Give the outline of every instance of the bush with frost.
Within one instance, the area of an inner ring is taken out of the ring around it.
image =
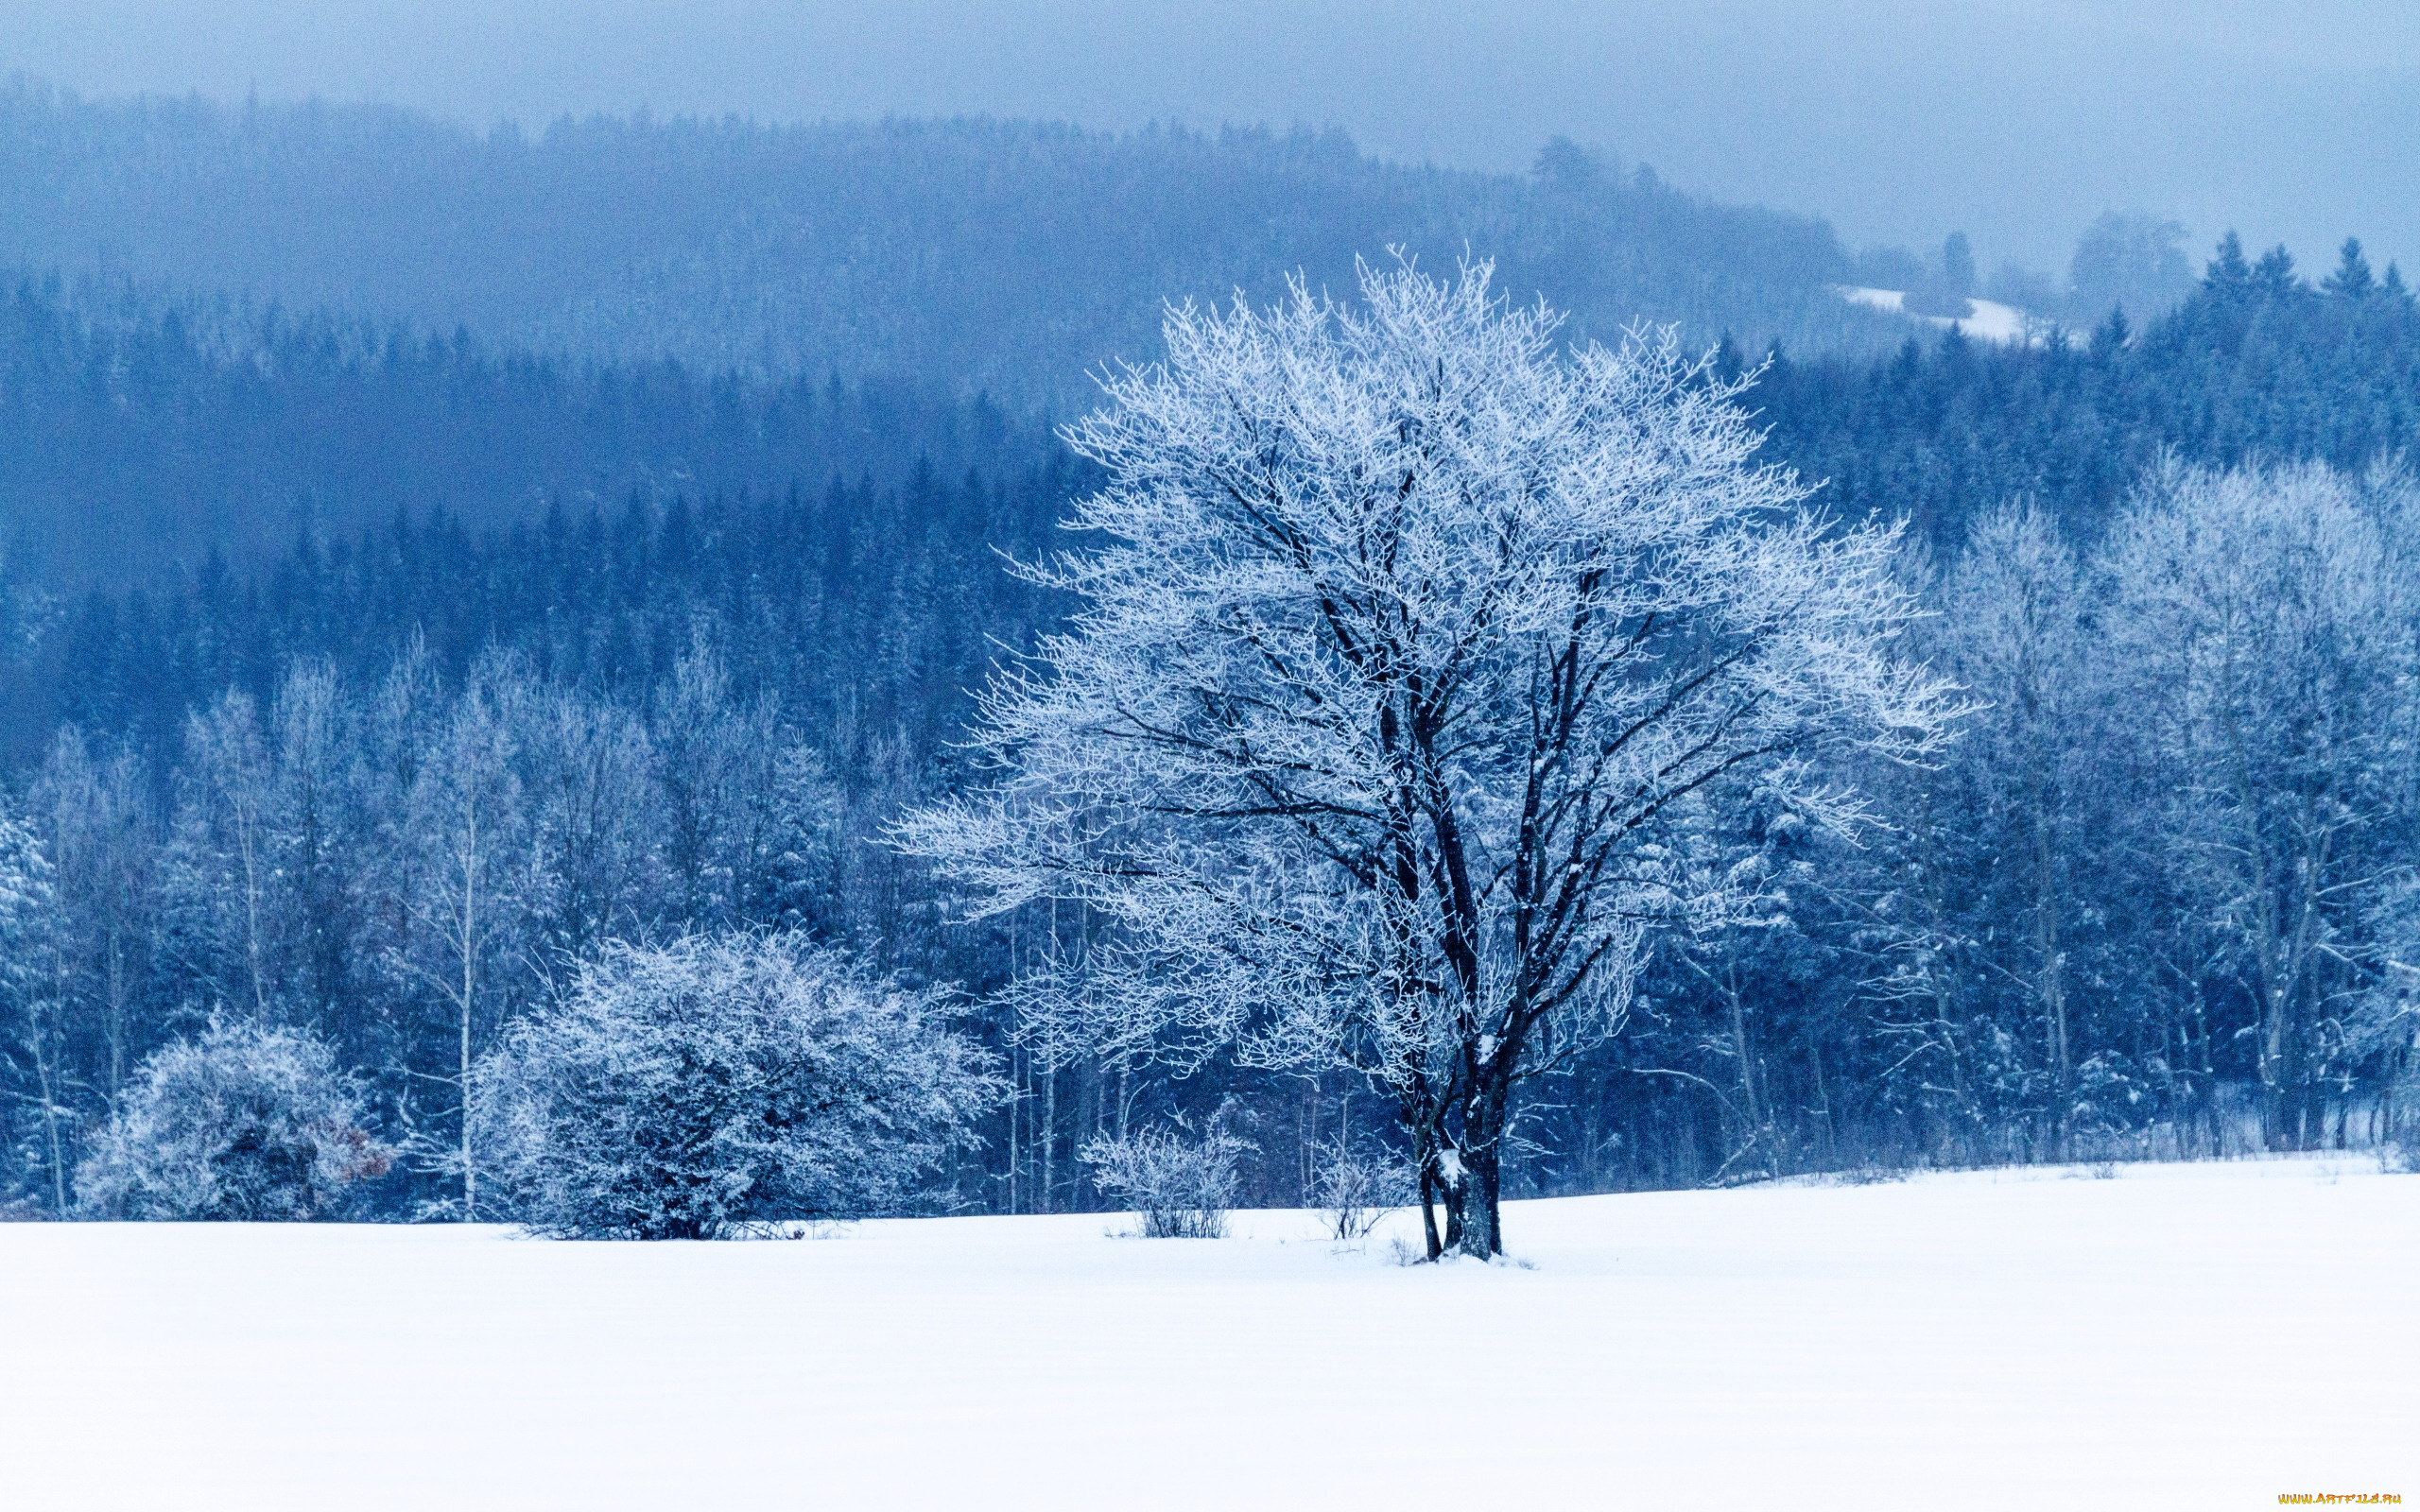
[[[304,1030],[246,1022],[213,1022],[198,1039],[172,1042],[145,1061],[77,1172],[78,1203],[89,1216],[161,1220],[297,1221],[342,1216],[360,1182],[387,1174],[392,1152],[368,1128],[363,1090],[355,1078],[340,1070],[327,1042]]]
[[[1341,1243],[1365,1239],[1389,1212],[1410,1205],[1416,1194],[1416,1177],[1409,1163],[1392,1152],[1372,1143],[1354,1144],[1341,1137],[1317,1148],[1313,1185],[1313,1199],[1332,1238]]]
[[[475,1145],[508,1211],[540,1232],[567,1237],[685,1240],[719,1237],[766,1221],[860,1216],[900,1210],[952,1150],[971,1143],[974,1121],[1000,1093],[989,1055],[947,1025],[944,993],[912,990],[869,972],[842,954],[775,934],[689,938],[660,949],[617,946],[583,968],[562,1004],[514,1028],[475,1076]]]
[[[1143,1238],[1221,1238],[1225,1233],[1227,1216],[1240,1190],[1239,1158],[1255,1146],[1227,1131],[1216,1122],[1199,1138],[1183,1129],[1154,1128],[1092,1140],[1078,1149],[1078,1158],[1092,1168],[1095,1185],[1108,1196],[1132,1207],[1140,1219]]]

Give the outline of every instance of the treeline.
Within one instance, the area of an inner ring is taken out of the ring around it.
[[[771,127],[744,122],[599,118],[477,133],[408,112],[363,106],[80,101],[22,81],[0,92],[0,266],[93,273],[451,333],[552,355],[626,365],[673,358],[706,372],[930,375],[1024,404],[1088,400],[1087,369],[1151,349],[1165,299],[1270,298],[1288,271],[1349,289],[1355,257],[1399,244],[1441,265],[1467,251],[1498,259],[1506,286],[1524,299],[1544,290],[1599,335],[1642,317],[1809,351],[1890,340],[1901,323],[1842,303],[1824,285],[1843,281],[1850,259],[1823,221],[1708,203],[1570,148],[1549,153],[1534,177],[1404,167],[1365,157],[1340,133],[1152,129],[1115,136],[1051,125],[978,120]]]
[[[720,378],[675,364],[574,367],[459,338],[427,341],[323,317],[231,316],[53,280],[19,284],[0,313],[0,576],[55,595],[90,582],[153,585],[204,570],[215,550],[242,576],[301,537],[346,543],[367,529],[444,513],[471,533],[625,501],[822,487],[833,477],[905,485],[922,464],[953,480],[970,467],[1002,477],[1047,467],[1060,453],[1038,411],[947,396],[932,384]],[[2118,319],[2080,339],[2008,348],[1948,335],[1875,358],[1771,356],[1754,400],[1772,429],[1771,455],[1827,482],[1833,508],[1910,516],[1938,546],[1954,547],[1975,509],[2023,495],[2087,537],[2163,450],[2223,466],[2257,457],[2320,457],[2345,468],[2403,445],[2420,418],[2420,316],[2395,270],[2375,275],[2354,245],[2317,287],[2301,280],[2281,249],[2249,263],[2230,239],[2194,297],[2138,334]],[[1736,340],[1725,353],[1732,369],[1764,358]]]
[[[938,758],[1002,639],[1015,643],[1050,610],[1000,568],[1002,552],[1028,556],[1052,545],[1053,525],[1085,474],[1063,455],[1006,475],[969,469],[949,479],[920,466],[895,486],[831,479],[819,489],[654,502],[635,494],[614,507],[553,506],[534,523],[477,530],[456,516],[405,517],[354,539],[308,534],[268,570],[246,574],[218,564],[158,591],[97,592],[43,605],[0,677],[8,756],[22,766],[62,723],[132,746],[164,773],[174,765],[186,714],[233,688],[266,704],[296,659],[323,661],[352,679],[375,679],[406,644],[419,645],[434,675],[457,686],[486,650],[511,649],[542,677],[601,694],[645,700],[696,644],[714,644],[745,696],[776,696],[855,771],[873,740],[900,741],[919,765]]]
[[[148,300],[121,285],[72,284],[57,278],[20,282],[0,303],[0,568],[59,593],[96,581],[121,588],[199,572],[217,554],[245,573],[301,538],[353,542],[368,528],[442,512],[475,532],[539,518],[550,502],[577,510],[628,497],[751,490],[840,478],[904,485],[922,464],[955,478],[969,468],[1027,470],[1051,455],[1046,426],[1030,415],[915,383],[800,378],[772,384],[717,377],[669,362],[577,366],[490,347],[465,335],[422,339],[323,315],[300,317]]]
[[[2376,274],[2354,242],[2316,287],[2303,279],[2282,248],[2249,262],[2232,233],[2221,242],[2201,286],[2174,311],[2136,332],[2119,316],[2077,341],[2058,332],[2031,348],[1978,343],[1954,333],[1876,361],[1798,361],[1777,356],[1751,399],[1772,428],[1769,454],[1826,483],[1825,503],[1841,514],[1909,517],[1936,550],[1955,552],[1975,517],[2007,500],[2027,499],[2081,541],[2098,538],[2128,491],[2165,452],[2222,468],[2263,459],[2317,459],[2356,471],[2377,456],[2403,452],[2420,433],[2420,308],[2395,268]],[[1734,348],[1725,356],[1733,371],[1748,360]]]
[[[652,695],[619,700],[544,676],[511,652],[489,652],[453,684],[413,645],[378,675],[355,680],[318,662],[295,663],[267,702],[232,690],[187,721],[164,812],[142,757],[63,733],[28,783],[20,813],[36,844],[0,847],[14,873],[0,880],[9,968],[13,1186],[56,1194],[147,1055],[220,1021],[299,1027],[333,1045],[337,1063],[367,1074],[380,1131],[407,1157],[382,1210],[398,1215],[458,1195],[465,1089],[475,1060],[605,945],[752,928],[879,945],[884,931],[929,915],[923,886],[876,841],[883,818],[920,791],[918,775],[894,742],[876,736],[853,785],[835,782],[826,753],[770,693],[742,696],[710,647],[683,653]]]
[[[1940,611],[1920,646],[1975,702],[1952,755],[1931,769],[1842,766],[1886,821],[1856,844],[1824,838],[1751,792],[1710,804],[1683,864],[1756,886],[1756,907],[1660,943],[1623,1034],[1560,1077],[1520,1136],[1512,1190],[1547,1193],[1729,1179],[1793,1171],[2374,1144],[2411,1137],[2420,888],[2409,864],[2420,827],[2420,487],[2392,470],[2355,477],[2312,463],[2275,471],[2160,472],[2088,556],[2035,510],[1995,510],[1927,592]],[[1041,908],[977,929],[951,924],[946,891],[884,842],[889,823],[953,781],[930,733],[824,717],[735,679],[705,614],[664,672],[614,690],[493,647],[454,679],[422,644],[358,674],[298,658],[262,698],[232,689],[188,716],[161,768],[135,750],[63,731],[14,799],[9,907],[11,1189],[47,1207],[147,1056],[227,1021],[307,1028],[370,1079],[375,1130],[406,1154],[372,1211],[441,1211],[458,1194],[461,1086],[468,1070],[608,946],[764,929],[841,946],[918,986],[953,982],[979,996],[1034,960],[1080,957],[1095,925]],[[1184,1114],[1257,1145],[1252,1191],[1264,1200],[1301,1201],[1340,1137],[1386,1138],[1375,1098],[1338,1078],[1284,1080],[1224,1065],[1175,1081],[1132,1059],[1025,1056],[1004,1016],[968,1025],[1001,1055],[1016,1095],[942,1175],[956,1199],[1004,1210],[1069,1208],[1097,1198],[1073,1152],[1087,1138]]]
[[[2411,907],[2420,576],[2411,484],[2388,464],[2412,428],[2420,324],[2408,293],[2357,260],[2309,287],[2278,254],[2250,266],[2228,245],[2191,301],[2147,331],[2020,352],[1949,340],[1875,363],[1777,364],[1758,391],[1775,456],[1831,479],[1836,510],[1907,509],[1921,523],[1907,569],[1938,607],[1924,650],[1972,690],[1967,733],[1936,770],[1845,769],[1890,821],[1857,848],[1813,838],[1779,810],[1702,834],[1694,865],[1750,869],[1770,895],[1756,921],[1666,943],[1624,1034],[1559,1086],[1509,1174],[1518,1191],[1571,1191],[1845,1166],[2216,1150],[2409,1138]],[[146,1055],[225,1014],[311,1026],[374,1080],[386,1135],[443,1141],[458,1111],[464,1023],[477,1054],[602,943],[743,928],[797,929],[908,975],[983,993],[1037,953],[1081,954],[1087,921],[1046,914],[976,932],[948,923],[949,898],[881,840],[901,807],[962,781],[955,740],[987,666],[1066,612],[1001,572],[993,547],[1033,555],[1086,474],[1008,448],[993,470],[559,507],[515,527],[415,515],[354,537],[310,531],[277,563],[24,607],[6,667],[12,803],[44,882],[8,981],[10,1188],[40,1203]],[[1098,1195],[1069,1152],[1086,1136],[1183,1112],[1258,1143],[1251,1197],[1292,1202],[1312,1187],[1320,1143],[1382,1132],[1354,1088],[1223,1070],[1176,1082],[1123,1061],[1034,1065],[996,1021],[978,1022],[1018,1092],[946,1181],[967,1201],[1019,1210],[1084,1204]],[[378,1200],[397,1215],[447,1194],[441,1162],[411,1163]],[[902,423],[882,438],[894,459],[926,449]]]
[[[1668,941],[1632,1028],[1581,1077],[1626,1090],[1556,1111],[1543,1182],[1658,1181],[1918,1161],[1991,1162],[2377,1145],[2413,1137],[2420,1109],[2412,937],[2419,831],[2420,486],[2395,468],[2353,474],[2308,463],[2216,472],[2170,464],[2146,478],[2092,552],[2078,552],[2042,511],[2005,505],[1977,522],[1963,554],[1926,587],[1937,612],[1919,646],[1973,701],[1959,745],[1935,769],[1843,771],[1876,799],[1884,824],[1856,846],[1820,839],[1778,811],[1703,837],[1698,863],[1759,879],[1769,903],[1744,922]]]

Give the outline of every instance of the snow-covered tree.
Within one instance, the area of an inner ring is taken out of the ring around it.
[[[54,878],[60,909],[64,988],[73,1005],[67,1012],[85,1028],[91,1078],[104,1101],[113,1106],[118,1089],[141,1050],[137,1007],[149,971],[157,874],[157,844],[144,789],[146,776],[138,761],[126,751],[96,761],[80,733],[70,728],[56,739],[29,792],[29,807],[56,871]]]
[[[75,1116],[64,1101],[68,1092],[56,963],[54,869],[31,826],[21,821],[0,797],[0,1011],[7,1019],[6,1063],[16,1074],[10,1099],[31,1116],[33,1154],[25,1163],[42,1171],[43,1194],[55,1214],[66,1207],[67,1142]]]
[[[521,915],[520,901],[529,852],[527,831],[529,815],[514,761],[522,730],[530,721],[531,693],[517,662],[496,656],[476,666],[407,792],[408,839],[405,905],[416,926],[395,961],[439,1002],[451,1029],[447,1072],[421,1075],[456,1091],[458,1101],[439,1118],[452,1124],[458,1137],[447,1144],[427,1138],[416,1152],[433,1168],[459,1177],[460,1201],[454,1213],[467,1222],[479,1216],[479,1165],[470,1105],[473,1070],[497,1018],[491,976]]]
[[[1961,868],[1958,881],[1985,899],[1986,917],[1970,920],[1962,945],[1990,952],[1999,981],[2020,993],[2026,1023],[2013,1031],[2024,1068],[2038,1068],[2039,1096],[2018,1098],[2048,1112],[2047,1150],[2064,1159],[2076,1113],[2077,1033],[2072,1010],[2079,909],[2073,883],[2088,773],[2081,768],[2096,747],[2087,727],[2091,684],[2083,623],[2087,610],[2078,563],[2048,520],[2032,508],[2007,506],[1977,522],[1963,561],[1946,585],[1941,650],[1946,666],[1986,707],[1972,719],[1959,762],[1971,780],[1958,821],[1967,842],[1987,848],[1989,863]]]
[[[802,931],[821,938],[839,935],[843,922],[842,881],[847,854],[841,843],[845,799],[820,752],[809,747],[794,743],[777,751],[762,770],[762,783],[751,792],[740,831],[743,843],[737,854],[740,913],[749,923],[767,928]]]
[[[1391,1211],[1409,1205],[1414,1189],[1410,1169],[1392,1152],[1370,1141],[1356,1144],[1344,1131],[1315,1150],[1316,1168],[1311,1195],[1332,1238],[1343,1244],[1365,1239]]]
[[[167,1044],[144,1061],[76,1174],[78,1203],[95,1216],[157,1220],[296,1221],[339,1215],[357,1182],[386,1174],[390,1153],[368,1128],[359,1084],[338,1069],[327,1042],[305,1031],[240,1022],[214,1022],[199,1039]]]
[[[985,1053],[946,1024],[943,995],[882,981],[842,956],[775,934],[686,938],[660,950],[616,945],[585,966],[562,1004],[519,1023],[482,1064],[474,1087],[477,1134],[501,1208],[550,1234],[638,1239],[711,1238],[749,1221],[865,1214],[897,1208],[952,1150],[970,1141],[972,1123],[1000,1091]]]
[[[185,734],[188,767],[167,857],[167,956],[183,993],[219,1009],[265,1019],[284,1010],[278,942],[279,849],[273,747],[263,731],[257,702],[247,694],[231,691],[211,706],[187,717]]]
[[[657,723],[661,751],[657,781],[666,835],[665,856],[680,926],[692,931],[727,926],[734,921],[744,879],[734,875],[731,861],[752,819],[750,796],[770,786],[769,768],[778,748],[778,714],[769,700],[749,705],[735,697],[722,659],[710,648],[700,646],[678,661],[661,698]]]
[[[628,711],[574,690],[556,688],[527,700],[513,754],[527,774],[521,787],[530,850],[529,889],[519,902],[533,913],[532,932],[547,953],[577,958],[592,954],[602,938],[638,934],[655,912],[651,819],[660,811],[651,790],[650,767],[656,757],[644,724]]]
[[[1552,313],[1496,301],[1483,263],[1449,284],[1406,267],[1363,271],[1359,309],[1295,290],[1278,308],[1170,313],[1166,363],[1108,377],[1108,405],[1067,434],[1111,478],[1072,521],[1104,543],[1024,569],[1081,603],[1073,626],[989,691],[979,748],[996,780],[910,817],[898,835],[972,891],[978,913],[1061,898],[1097,911],[1110,927],[1078,970],[1028,972],[1011,1000],[1050,1033],[1067,1023],[1112,1052],[1199,1060],[1226,1050],[1261,1067],[1351,1067],[1392,1092],[1413,1143],[1423,1197],[1444,1197],[1448,1242],[1478,1257],[1500,1251],[1499,1177],[1519,1086],[1616,1031],[1646,934],[1685,911],[1723,908],[1723,891],[1679,885],[1668,832],[1726,780],[1751,775],[1813,822],[1845,829],[1865,817],[1856,795],[1825,782],[1813,758],[1841,745],[1918,760],[1941,744],[1952,699],[1944,683],[1893,653],[1913,603],[1888,573],[1894,532],[1824,519],[1792,473],[1752,461],[1759,439],[1728,382],[1663,332],[1558,354]]]
[[[2420,809],[2413,730],[2420,666],[2420,567],[2411,544],[2420,515],[2420,489],[2392,471],[2360,478],[2314,464],[2218,472],[2169,465],[2150,481],[2111,547],[2113,655],[2127,678],[2123,694],[2141,754],[2167,795],[2162,821],[2189,928],[2216,940],[2218,960],[2249,999],[2268,1141],[2297,1147],[2318,1137],[2317,1086],[2348,1071],[2345,1014],[2369,987],[2377,954],[2370,921],[2409,863],[2410,817]]]

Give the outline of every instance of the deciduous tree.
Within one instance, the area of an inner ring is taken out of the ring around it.
[[[1668,331],[1560,353],[1551,312],[1506,307],[1482,263],[1443,283],[1408,266],[1362,271],[1360,307],[1332,303],[1301,284],[1276,308],[1171,312],[1166,362],[1107,378],[1108,405],[1067,434],[1110,477],[1071,522],[1101,542],[1023,570],[1082,604],[1073,625],[990,690],[978,747],[991,784],[918,813],[898,834],[969,888],[978,915],[1060,898],[1097,911],[1110,927],[1077,969],[1031,968],[1011,993],[1032,1025],[1074,1024],[1108,1051],[1197,1061],[1226,1052],[1260,1067],[1351,1067],[1392,1092],[1414,1145],[1423,1197],[1443,1196],[1450,1244],[1481,1258],[1502,1249],[1497,1197],[1517,1089],[1619,1028],[1641,943],[1659,924],[1730,905],[1725,886],[1690,885],[1666,841],[1725,780],[1758,775],[1766,792],[1825,827],[1853,828],[1866,816],[1856,795],[1823,780],[1812,757],[1845,745],[1915,761],[1937,749],[1954,699],[1942,681],[1894,655],[1893,638],[1915,609],[1888,570],[1895,531],[1825,519],[1793,473],[1754,463],[1759,435],[1735,401],[1746,385],[1686,354]]]

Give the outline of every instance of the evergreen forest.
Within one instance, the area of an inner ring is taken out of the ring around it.
[[[1380,163],[1335,134],[1101,134],[994,120],[786,128],[604,118],[481,134],[370,108],[87,103],[21,83],[1,94],[0,592],[0,1205],[73,1209],[77,1170],[155,1053],[235,1021],[309,1030],[354,1074],[396,1169],[365,1188],[371,1217],[458,1216],[475,1063],[612,951],[754,931],[843,952],[939,1003],[996,1059],[1001,1094],[904,1205],[994,1211],[1082,1211],[1109,1201],[1085,1143],[1144,1126],[1216,1127],[1246,1152],[1239,1201],[1307,1202],[1327,1156],[1397,1139],[1381,1098],[1355,1080],[1024,1034],[1005,988],[1103,947],[1103,919],[1042,902],[970,922],[959,888],[898,843],[902,816],[980,781],[977,695],[1081,607],[1011,565],[1081,543],[1059,527],[1102,477],[1059,432],[1097,402],[1084,374],[1155,356],[1166,303],[1351,286],[1356,258],[1492,259],[1512,302],[1551,301],[1571,349],[1641,322],[1675,325],[1765,436],[1756,460],[1794,469],[1833,521],[1903,524],[1897,571],[1926,609],[1910,643],[1963,692],[1957,739],[1923,764],[1826,754],[1877,821],[1845,839],[1745,785],[1684,827],[1674,868],[1743,880],[1755,904],[1649,947],[1620,1032],[1557,1069],[1507,1138],[1508,1195],[1718,1183],[1778,1175],[2377,1144],[2411,1138],[2420,938],[2420,303],[2350,240],[2318,274],[2223,237],[2184,299],[2000,344],[1840,299],[1878,266],[1815,221],[1710,203],[1559,143],[1524,177]]]

